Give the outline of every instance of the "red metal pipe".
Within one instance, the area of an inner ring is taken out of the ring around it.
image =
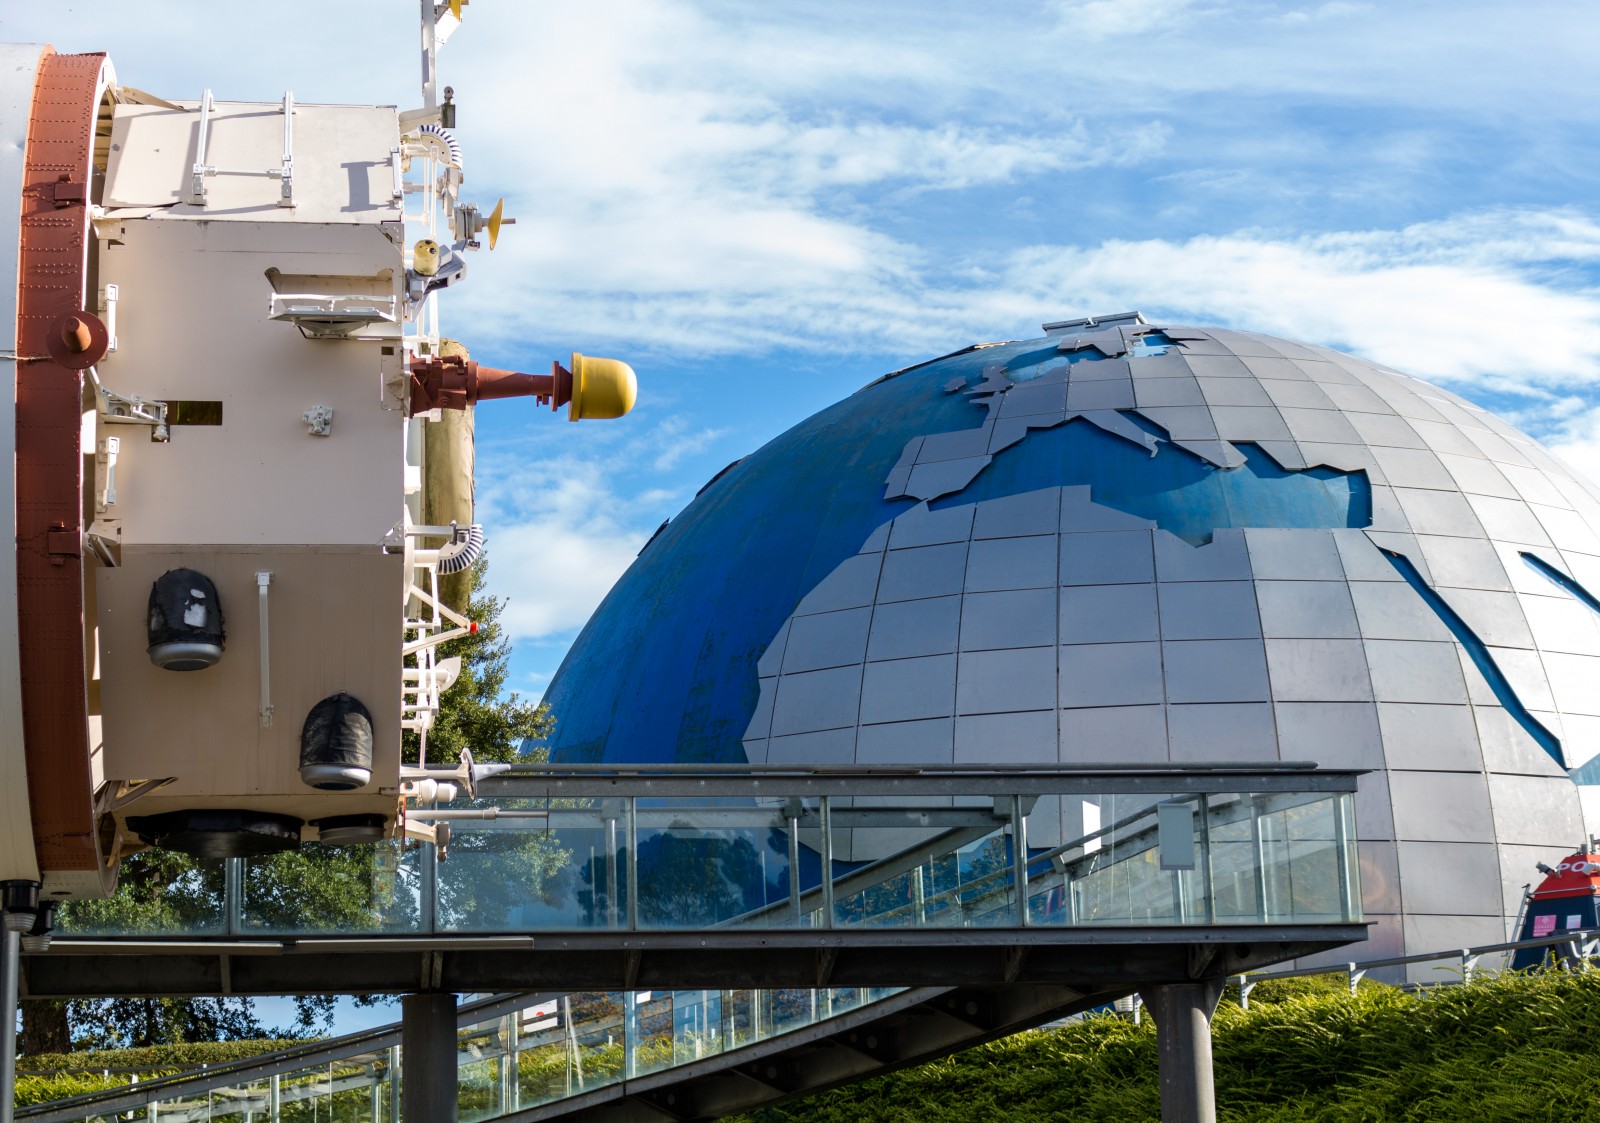
[[[528,397],[557,410],[571,401],[573,380],[570,371],[554,361],[550,375],[536,375],[483,366],[458,356],[414,358],[411,364],[411,410],[413,414],[439,408],[460,410],[479,401]]]

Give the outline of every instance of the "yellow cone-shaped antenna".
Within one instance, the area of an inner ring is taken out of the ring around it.
[[[451,13],[458,21],[462,19],[462,8],[463,0],[449,0],[449,9]]]
[[[573,377],[572,397],[569,406],[569,421],[620,418],[634,407],[637,395],[637,378],[631,366],[618,360],[594,357],[572,353],[570,369]]]
[[[486,226],[489,236],[489,248],[493,251],[496,246],[499,232],[502,225],[515,224],[516,220],[512,218],[507,218],[503,216],[504,200],[502,196],[497,202],[487,221]]]

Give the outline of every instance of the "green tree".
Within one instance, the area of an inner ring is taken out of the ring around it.
[[[555,724],[546,705],[524,701],[517,692],[504,693],[511,647],[499,621],[506,602],[481,591],[489,563],[485,555],[469,570],[472,580],[465,593],[469,606],[466,616],[478,624],[477,633],[443,643],[436,650],[438,659],[462,658],[462,674],[441,700],[441,709],[428,736],[427,761],[434,765],[453,762],[466,747],[479,762],[508,762],[517,758],[523,741],[547,736]],[[408,730],[403,737],[404,760],[416,763],[421,738]]]
[[[417,876],[417,862],[405,860],[400,842],[340,848],[315,844],[248,862],[244,888],[246,920],[256,932],[286,931],[303,926],[338,932],[412,927],[418,898],[406,881]],[[330,1028],[334,999],[324,996],[299,996],[292,1026],[263,1026],[251,999],[113,999],[24,1002],[21,1050],[28,1055],[94,1048],[312,1035]],[[553,725],[547,708],[504,692],[511,646],[499,621],[505,602],[482,592],[488,559],[479,559],[465,587],[469,617],[479,623],[476,633],[440,645],[439,658],[461,657],[463,672],[441,699],[441,708],[429,737],[428,762],[435,765],[452,763],[466,747],[481,761],[512,761],[524,739],[546,736]],[[221,925],[224,864],[153,848],[123,860],[117,892],[109,899],[66,902],[60,911],[59,926],[74,932],[205,932]],[[508,901],[549,896],[569,857],[552,839],[532,835],[462,834],[455,845],[461,859],[494,864],[493,891],[476,887],[485,878],[455,878],[440,903],[459,919],[475,914],[485,891]],[[402,748],[404,759],[416,761],[420,739],[408,730]]]

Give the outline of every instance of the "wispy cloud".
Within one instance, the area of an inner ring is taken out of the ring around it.
[[[1372,12],[1375,5],[1368,3],[1348,2],[1348,0],[1329,0],[1329,2],[1307,8],[1290,10],[1281,14],[1278,18],[1281,22],[1288,24],[1308,24],[1319,23],[1330,20],[1348,18]]]
[[[698,424],[692,418],[682,415],[673,415],[664,420],[654,428],[654,439],[660,450],[653,459],[652,466],[657,472],[670,470],[685,459],[706,449],[729,431],[725,428],[715,428]]]
[[[525,294],[533,310],[599,337],[647,341],[663,348],[747,352],[786,347],[916,353],[955,343],[1029,331],[1046,318],[1135,307],[1169,318],[1234,324],[1346,347],[1426,377],[1517,392],[1600,384],[1600,292],[1592,278],[1600,255],[1600,223],[1572,210],[1502,210],[1462,215],[1394,230],[1363,230],[1304,235],[1249,230],[1179,239],[1113,240],[1096,245],[1042,244],[1012,250],[999,258],[927,259],[915,247],[880,237],[877,254],[845,255],[809,268],[757,269],[730,280],[722,269],[703,274],[687,266],[652,290],[622,288]]]
[[[1596,492],[1600,495],[1600,404],[1590,402],[1560,421],[1546,443],[1554,453],[1596,485]]]
[[[1040,246],[1017,251],[998,273],[995,288],[1034,308],[1045,308],[1052,295],[1080,309],[1138,306],[1165,316],[1229,323],[1350,348],[1422,376],[1510,391],[1600,384],[1600,292],[1578,267],[1600,261],[1600,224],[1571,211],[1502,211],[1441,220],[1400,229],[1282,237],[1252,232],[1169,241],[1113,242],[1094,247]]]
[[[1193,0],[1062,0],[1057,6],[1061,30],[1092,40],[1141,35],[1171,29],[1180,22],[1186,22],[1198,6]]]
[[[551,513],[495,530],[493,546],[497,556],[517,560],[516,570],[504,567],[493,574],[491,589],[508,601],[501,621],[512,639],[539,638],[580,627],[634,558],[644,539],[604,518],[567,521],[557,514]]]
[[[539,642],[564,636],[582,625],[636,555],[665,512],[676,511],[693,493],[675,472],[684,462],[713,446],[726,432],[677,413],[658,418],[645,408],[624,426],[580,426],[581,432],[535,425],[522,436],[480,443],[475,518],[486,526],[489,538],[491,592],[508,601],[501,621],[515,640]]]
[[[541,638],[579,628],[640,549],[645,537],[631,516],[641,497],[624,495],[603,459],[564,457],[529,461],[500,450],[491,451],[488,474],[480,471],[476,517],[489,529],[491,592],[508,600],[501,622],[514,640]]]

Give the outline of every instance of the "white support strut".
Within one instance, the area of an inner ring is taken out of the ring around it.
[[[260,692],[259,716],[261,728],[272,727],[274,706],[271,701],[270,671],[269,612],[269,589],[274,575],[270,572],[255,573],[258,588]]]

